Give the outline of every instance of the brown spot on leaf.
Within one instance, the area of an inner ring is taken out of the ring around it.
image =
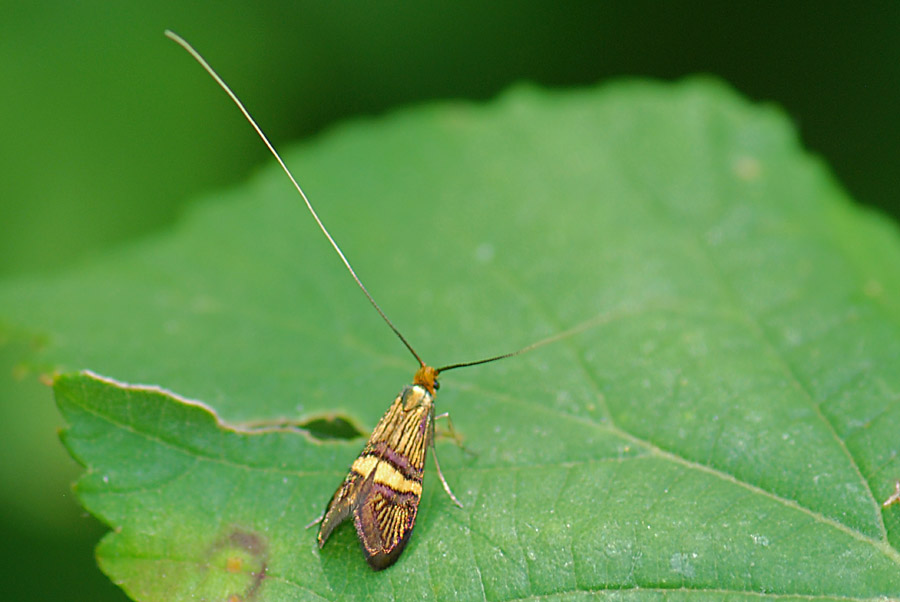
[[[265,538],[255,532],[234,526],[228,532],[213,543],[208,552],[209,568],[222,570],[232,575],[246,577],[238,583],[243,584],[230,591],[225,599],[229,602],[248,602],[255,599],[260,590],[266,575],[268,559],[268,547]]]
[[[266,544],[262,537],[255,533],[236,528],[229,536],[229,541],[230,545],[244,550],[256,556],[263,555],[266,553]]]
[[[238,556],[229,556],[226,562],[226,570],[230,573],[236,573],[240,571],[243,565],[243,559]]]

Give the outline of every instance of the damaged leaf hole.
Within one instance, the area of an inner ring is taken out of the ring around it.
[[[316,415],[303,421],[284,419],[279,419],[242,423],[243,428],[251,431],[275,429],[287,429],[306,432],[312,438],[320,441],[351,440],[367,436],[366,432],[361,429],[352,419],[343,414],[327,413],[328,414]]]
[[[360,430],[349,418],[339,414],[331,414],[323,416],[314,417],[299,424],[298,426],[309,433],[309,435],[316,439],[325,441],[338,439],[343,440],[350,440],[365,437],[367,434]]]

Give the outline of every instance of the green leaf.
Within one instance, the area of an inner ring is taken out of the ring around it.
[[[426,360],[438,366],[509,351],[578,324],[589,325],[576,335],[518,357],[444,375],[436,407],[451,414],[474,456],[438,442],[444,473],[465,507],[458,510],[442,491],[430,465],[415,533],[398,564],[379,574],[367,569],[350,524],[339,529],[321,551],[306,524],[320,514],[364,440],[314,438],[295,428],[249,429],[257,421],[297,423],[338,415],[352,428],[370,429],[417,366],[364,300],[275,167],[237,190],[210,195],[177,228],[56,277],[10,283],[0,290],[6,333],[40,331],[48,341],[33,363],[91,370],[128,382],[156,383],[207,405],[86,374],[57,378],[54,392],[68,424],[64,442],[87,469],[76,489],[85,507],[114,528],[97,549],[102,569],[137,600],[242,599],[573,599],[613,591],[632,598],[751,599],[873,599],[900,595],[900,506],[881,507],[900,475],[900,369],[900,246],[895,225],[853,206],[820,163],[803,152],[788,121],[775,108],[750,105],[716,82],[695,80],[673,85],[632,82],[579,92],[551,93],[521,86],[488,105],[442,104],[345,126],[286,157],[373,295]]]

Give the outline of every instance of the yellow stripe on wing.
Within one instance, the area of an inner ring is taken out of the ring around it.
[[[351,470],[361,475],[364,480],[375,470],[374,482],[384,485],[399,493],[410,493],[420,497],[422,493],[422,484],[407,478],[390,464],[373,455],[365,455],[356,459],[352,466]]]

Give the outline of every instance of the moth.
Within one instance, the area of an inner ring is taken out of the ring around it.
[[[449,420],[449,414],[434,415],[434,398],[439,387],[438,376],[440,372],[498,360],[513,354],[434,369],[421,361],[411,384],[404,387],[376,426],[363,450],[351,466],[348,474],[333,496],[322,518],[317,538],[320,549],[324,545],[334,528],[351,516],[367,561],[374,570],[381,570],[393,564],[405,548],[413,529],[421,496],[426,453],[431,447],[437,473],[445,491],[457,506],[463,507],[450,488],[440,468],[434,445],[435,419],[445,417]]]
[[[362,452],[352,465],[347,476],[333,496],[322,518],[317,538],[320,549],[334,529],[351,515],[366,558],[373,569],[380,570],[393,564],[406,546],[414,526],[421,494],[427,448],[434,446],[434,397],[438,385],[436,369],[423,365],[416,373],[412,384],[404,387],[377,425]],[[435,454],[436,465],[441,482],[453,501],[461,506],[442,474]]]
[[[331,499],[323,516],[309,525],[320,523],[317,540],[321,549],[335,528],[351,516],[368,563],[375,571],[387,568],[397,560],[408,542],[414,526],[422,491],[426,453],[431,448],[438,476],[446,492],[455,504],[462,507],[443,476],[434,449],[435,419],[446,417],[449,422],[449,414],[435,415],[434,399],[439,386],[438,377],[441,372],[492,362],[517,355],[583,330],[589,323],[549,337],[513,352],[475,361],[434,368],[425,363],[372,297],[323,223],[297,181],[265,134],[236,95],[200,54],[185,40],[167,29],[165,35],[183,47],[206,71],[232,100],[275,158],[303,200],[307,208],[357,284],[373,307],[420,364],[411,384],[404,387],[376,426],[366,445]]]

